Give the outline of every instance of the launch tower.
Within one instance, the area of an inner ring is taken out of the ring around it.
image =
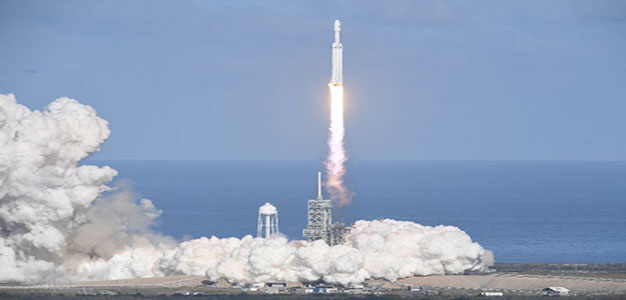
[[[323,199],[322,193],[321,172],[318,172],[318,182],[317,197],[316,199],[308,200],[307,211],[307,226],[303,231],[303,236],[307,238],[309,241],[324,240],[329,245],[335,245],[343,243],[345,235],[349,229],[348,227],[341,223],[332,223],[332,204],[330,199]]]
[[[318,172],[318,190],[316,199],[308,200],[307,213],[307,226],[303,231],[303,236],[307,238],[309,241],[313,241],[322,239],[328,242],[328,233],[332,223],[332,207],[331,200],[327,199],[323,199],[321,183],[321,172]]]

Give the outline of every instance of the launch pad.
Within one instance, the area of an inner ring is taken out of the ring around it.
[[[332,218],[332,203],[330,199],[323,199],[322,193],[321,172],[318,172],[318,189],[317,198],[315,199],[308,200],[307,211],[307,226],[303,231],[303,235],[309,241],[323,240],[330,246],[341,244],[345,241],[345,236],[349,230],[349,227],[342,223],[333,223]]]

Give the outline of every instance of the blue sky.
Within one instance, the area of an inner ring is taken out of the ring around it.
[[[94,107],[111,125],[112,135],[95,159],[321,159],[325,158],[328,117],[327,81],[330,74],[330,51],[333,19],[342,19],[344,51],[344,81],[346,88],[346,147],[353,160],[626,160],[626,1],[20,1],[1,0],[0,5],[0,93],[14,93],[20,102],[34,109],[41,109],[56,97],[69,96]]]

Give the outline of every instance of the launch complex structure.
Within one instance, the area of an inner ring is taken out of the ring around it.
[[[330,246],[341,244],[345,241],[345,237],[350,228],[342,223],[333,223],[332,216],[332,203],[330,199],[323,199],[322,190],[321,172],[318,172],[318,181],[317,198],[315,199],[308,200],[307,211],[307,226],[303,231],[303,235],[309,241],[323,240]]]
[[[332,246],[341,244],[345,241],[345,237],[351,228],[342,223],[333,223],[333,207],[331,199],[323,199],[321,172],[318,172],[317,185],[317,198],[308,200],[307,205],[307,226],[302,232],[304,237],[310,242],[319,240],[323,240],[326,244]],[[278,224],[278,209],[268,202],[259,208],[258,212],[257,231],[257,237],[268,239],[279,233]]]

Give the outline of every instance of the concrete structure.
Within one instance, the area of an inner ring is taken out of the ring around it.
[[[418,292],[422,291],[422,290],[421,286],[415,286],[409,285],[407,289],[409,290],[407,291],[414,292]]]
[[[286,292],[287,284],[286,282],[266,282],[265,284],[264,293],[269,294],[275,294],[284,293]]]
[[[549,296],[569,296],[571,292],[570,291],[569,289],[562,287],[547,287],[542,290],[543,294]]]
[[[278,221],[278,214],[277,209],[273,205],[267,202],[260,207],[258,212],[257,231],[257,237],[264,238],[268,238],[275,234],[279,232]]]
[[[264,284],[268,287],[272,287],[285,288],[287,287],[287,283],[285,282],[268,282]]]
[[[344,238],[349,228],[341,223],[333,223],[332,218],[332,204],[330,199],[323,199],[321,177],[321,172],[318,172],[318,184],[317,197],[316,199],[308,200],[307,211],[307,226],[303,231],[303,236],[307,238],[309,241],[324,240],[329,245],[336,245],[344,242]]]
[[[313,288],[313,293],[330,294],[338,293],[339,291],[337,287],[330,285],[319,285]]]
[[[265,283],[254,283],[249,287],[249,291],[253,292],[257,292],[264,288],[265,287]]]

